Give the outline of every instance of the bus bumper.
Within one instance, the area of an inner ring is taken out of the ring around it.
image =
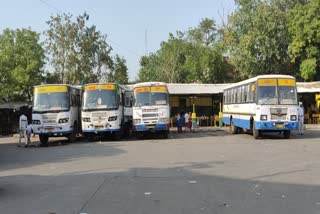
[[[282,122],[274,121],[276,122],[270,121],[256,121],[255,124],[255,128],[258,130],[267,130],[274,131],[291,130],[297,130],[298,128],[298,122],[296,121]]]
[[[134,131],[138,132],[149,131],[153,132],[160,131],[165,131],[169,130],[170,124],[147,124],[149,125],[145,124],[137,124],[139,125],[134,125]]]
[[[113,129],[109,128],[105,129],[96,129],[86,130],[82,130],[83,133],[97,133],[95,134],[100,133],[102,133],[111,132],[109,133],[114,132],[119,132],[120,130],[120,128]]]

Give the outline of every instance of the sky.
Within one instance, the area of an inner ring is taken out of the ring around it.
[[[98,30],[107,35],[107,43],[113,47],[112,55],[118,54],[126,59],[127,63],[130,80],[134,80],[138,74],[139,68],[139,59],[144,55],[159,50],[161,41],[166,41],[170,32],[174,33],[178,30],[184,31],[192,27],[196,27],[203,18],[210,18],[215,19],[218,25],[221,24],[222,17],[226,20],[227,14],[231,13],[235,7],[233,0],[160,0],[156,1],[148,0],[78,0],[71,1],[63,0],[29,0],[25,1],[21,0],[0,0],[0,32],[7,28],[13,29],[20,28],[30,28],[38,32],[42,32],[48,29],[46,22],[50,19],[50,16],[59,13],[70,13],[76,16],[82,14],[85,10],[90,16],[89,25],[95,24]]]

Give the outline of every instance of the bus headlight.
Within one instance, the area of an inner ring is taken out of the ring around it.
[[[41,124],[40,120],[32,120],[32,124],[39,125]]]
[[[292,121],[296,121],[297,120],[297,116],[295,115],[290,115],[290,120]]]
[[[141,123],[141,119],[134,119],[133,121],[133,125],[140,124]]]
[[[267,115],[261,115],[260,118],[261,121],[266,121],[267,119]]]
[[[59,119],[58,123],[67,123],[69,120],[69,118],[61,118],[63,119]]]
[[[117,116],[112,116],[108,118],[108,121],[116,121],[117,120]]]
[[[160,118],[159,121],[159,123],[169,123],[169,119],[167,118]]]
[[[91,119],[89,118],[82,118],[82,121],[85,122],[91,122]]]

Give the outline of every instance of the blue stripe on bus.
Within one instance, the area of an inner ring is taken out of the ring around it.
[[[138,124],[140,125],[135,125],[135,131],[139,132],[140,131],[161,131],[168,130],[168,125],[166,124],[154,124],[154,127],[152,128],[148,128],[146,124]]]
[[[276,123],[282,125],[280,124],[284,124],[284,122],[280,122],[264,121],[256,121],[255,124],[257,130],[297,130],[298,128],[298,122],[294,121],[288,122],[289,123],[282,128],[277,128],[272,124]],[[241,128],[250,129],[250,120],[246,119],[232,118],[234,125]],[[230,118],[228,117],[223,117],[223,122],[228,125],[232,125],[230,123]]]
[[[280,122],[264,121],[258,121],[254,124],[256,124],[256,129],[259,130],[297,130],[298,128],[298,122],[290,122],[282,128],[277,128],[272,124],[275,123],[276,123],[283,126],[284,122]]]
[[[89,130],[82,130],[83,133],[95,133],[110,132],[116,132],[121,130],[119,128],[115,129],[111,129],[109,128],[107,129],[103,129]]]

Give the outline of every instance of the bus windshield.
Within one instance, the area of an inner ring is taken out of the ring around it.
[[[263,105],[267,104],[268,105],[290,104],[297,104],[297,93],[295,85],[295,81],[290,79],[262,79],[258,80],[258,104]]]
[[[135,106],[141,107],[142,106],[161,105],[168,105],[168,93],[156,92],[135,92],[134,97],[135,95]]]
[[[68,110],[70,106],[69,93],[67,92],[54,92],[50,93],[36,93],[34,94],[33,111],[40,111],[38,112],[47,111],[58,111],[56,110],[63,111]]]
[[[83,103],[83,110],[111,109],[118,109],[119,105],[119,101],[117,91],[115,90],[106,90],[101,89],[97,90],[89,90],[84,92]]]
[[[274,104],[278,104],[278,102],[276,90],[276,86],[259,86],[258,91],[258,104],[262,105],[265,104],[271,105]]]
[[[293,86],[278,86],[279,92],[278,91],[279,97],[279,104],[297,104],[297,96],[296,88]]]

